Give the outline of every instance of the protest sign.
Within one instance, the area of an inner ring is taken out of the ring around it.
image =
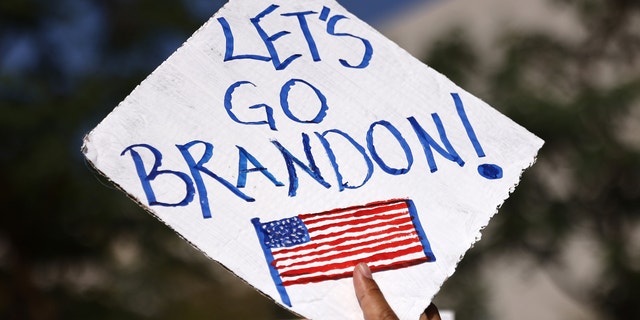
[[[480,238],[480,233],[519,181],[521,173],[532,164],[543,141],[413,57],[332,0],[231,0],[112,111],[85,139],[83,152],[93,166],[149,211],[209,257],[218,262],[281,305],[310,319],[359,319],[361,315],[352,287],[351,271],[358,262],[367,262],[400,319],[417,319],[465,253]]]

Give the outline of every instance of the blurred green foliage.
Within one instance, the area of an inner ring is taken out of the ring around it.
[[[483,240],[465,258],[453,279],[444,288],[441,299],[456,304],[457,319],[492,319],[484,303],[476,303],[484,289],[478,281],[482,263],[501,256],[531,259],[547,271],[564,292],[605,319],[640,319],[640,138],[640,3],[636,1],[563,0],[554,2],[560,8],[570,6],[578,18],[582,32],[573,39],[564,39],[556,35],[530,32],[510,33],[507,29],[497,45],[501,56],[496,63],[486,63],[463,32],[454,31],[437,44],[425,59],[430,66],[452,77],[455,81],[478,89],[479,96],[514,120],[547,141],[535,166],[524,174],[523,180],[484,233]],[[596,257],[578,257],[573,263],[567,263],[569,241],[578,235],[587,236],[596,247]],[[580,260],[595,260],[599,270],[590,281],[579,281],[572,274]],[[459,293],[467,288],[469,294]]]
[[[282,319],[294,317],[205,257],[104,180],[86,164],[80,152],[83,136],[105,116],[141,81],[223,4],[212,0],[195,7],[195,1],[39,1],[7,0],[0,3],[0,133],[2,144],[0,151],[0,203],[4,204],[0,218],[0,319]]]
[[[108,114],[110,110],[223,4],[219,1],[88,0],[84,1],[0,0],[0,152],[0,202],[5,206],[0,215],[0,319],[285,319],[294,317],[200,254],[89,168],[79,151],[83,135]],[[590,283],[566,281],[558,284],[580,301],[596,309],[606,319],[640,319],[640,263],[638,237],[640,222],[640,148],[634,136],[640,136],[639,7],[635,0],[556,0],[556,4],[573,8],[583,23],[584,35],[573,42],[542,34],[505,34],[500,46],[502,57],[490,65],[459,29],[438,43],[424,61],[462,85],[479,89],[475,93],[547,141],[536,166],[524,174],[523,181],[484,234],[484,239],[467,254],[455,276],[449,280],[439,298],[456,311],[457,319],[489,319],[483,285],[477,281],[483,262],[504,255],[526,256],[570,280],[570,270],[564,266],[565,242],[577,233],[588,233],[602,253],[600,274]]]

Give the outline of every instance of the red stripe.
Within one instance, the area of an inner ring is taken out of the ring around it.
[[[294,253],[301,251],[316,249],[323,246],[333,246],[341,244],[347,241],[362,239],[364,237],[372,237],[387,234],[391,232],[410,232],[415,233],[415,230],[412,224],[405,223],[404,225],[398,226],[389,226],[389,228],[361,235],[349,236],[345,236],[335,240],[326,242],[318,243],[318,241],[331,237],[337,236],[337,233],[313,237],[312,242],[310,242],[289,248],[275,248],[271,250],[274,255],[284,255]]]
[[[300,267],[317,262],[330,261],[334,259],[346,258],[352,256],[365,253],[377,253],[388,249],[412,244],[416,244],[420,246],[420,251],[424,251],[416,235],[411,238],[399,239],[394,241],[383,243],[379,242],[383,240],[376,240],[368,241],[364,243],[355,245],[346,245],[337,247],[334,249],[338,252],[330,255],[292,263],[283,267],[289,268],[294,267]],[[320,255],[320,253],[307,255],[309,258]],[[367,245],[376,244],[379,243],[379,245],[371,247],[363,247]],[[325,251],[324,253],[334,251],[330,249]],[[277,263],[273,265],[277,267]]]
[[[352,265],[354,261],[345,261],[347,262],[333,263],[316,267],[300,268],[302,269],[291,270],[280,273],[281,277],[301,276],[302,275],[319,272],[328,272],[332,270],[347,268]],[[422,244],[419,244],[415,246],[392,252],[374,254],[368,257],[358,259],[358,261],[367,262],[367,263],[397,258],[405,255],[423,252]]]
[[[353,208],[339,209],[336,211],[320,212],[322,213],[304,214],[298,215],[298,217],[306,222],[313,223],[320,222],[320,221],[354,217],[364,216],[382,213],[394,210],[403,209],[407,209],[408,207],[405,202],[399,203],[385,204],[379,207],[367,207],[359,208],[354,210]]]
[[[312,235],[312,241],[317,241],[328,238],[334,237],[338,237],[346,234],[362,232],[371,229],[384,226],[390,229],[395,228],[400,225],[405,224],[410,224],[413,229],[410,217],[402,217],[388,221],[383,221],[377,225],[361,226],[354,227],[346,229],[341,231],[333,232],[328,234]]]
[[[271,264],[278,267],[278,263],[288,260],[308,257],[319,256],[331,252],[338,252],[332,256],[345,255],[350,255],[346,253],[355,248],[359,248],[376,244],[386,241],[391,242],[389,243],[380,245],[379,248],[387,249],[392,244],[392,246],[399,246],[408,244],[414,242],[419,242],[418,234],[414,232],[404,232],[401,234],[396,234],[384,237],[357,243],[341,245],[343,243],[348,240],[340,239],[324,245],[330,245],[330,248],[321,250],[314,251],[310,253],[293,255],[281,258],[276,258]],[[298,264],[314,262],[314,260],[303,262],[297,262],[287,266],[288,267],[294,266]],[[408,237],[410,238],[397,239],[401,237]],[[329,257],[324,257],[323,259],[329,259]]]
[[[322,275],[298,278],[294,280],[289,280],[281,282],[285,286],[299,284],[303,284],[320,282],[330,280],[336,280],[344,278],[352,277],[353,274],[352,271],[348,271],[338,274],[326,275]],[[390,270],[399,269],[423,263],[430,260],[426,257],[402,261],[395,262],[387,265],[370,266],[371,272],[385,271]],[[355,261],[357,262],[352,262],[351,266],[355,267],[356,264],[363,261]]]
[[[308,232],[311,233],[321,230],[325,230],[334,227],[340,227],[352,225],[360,225],[374,221],[380,220],[382,222],[386,222],[391,220],[397,218],[405,216],[409,216],[407,211],[398,213],[390,214],[382,216],[369,216],[362,218],[331,223],[324,225],[313,227],[314,223],[304,223],[307,227]]]

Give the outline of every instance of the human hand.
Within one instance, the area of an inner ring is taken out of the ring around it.
[[[364,316],[364,320],[398,320],[398,318],[385,299],[383,294],[375,281],[369,268],[365,263],[359,263],[355,268],[353,274],[353,278],[356,295]],[[419,320],[441,320],[438,310],[434,304],[430,304],[423,314],[420,316]]]

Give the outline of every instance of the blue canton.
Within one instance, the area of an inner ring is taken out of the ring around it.
[[[310,241],[309,233],[305,225],[301,219],[297,217],[292,217],[279,220],[263,223],[260,229],[264,236],[264,244],[270,248],[275,248],[290,247],[308,242]]]

